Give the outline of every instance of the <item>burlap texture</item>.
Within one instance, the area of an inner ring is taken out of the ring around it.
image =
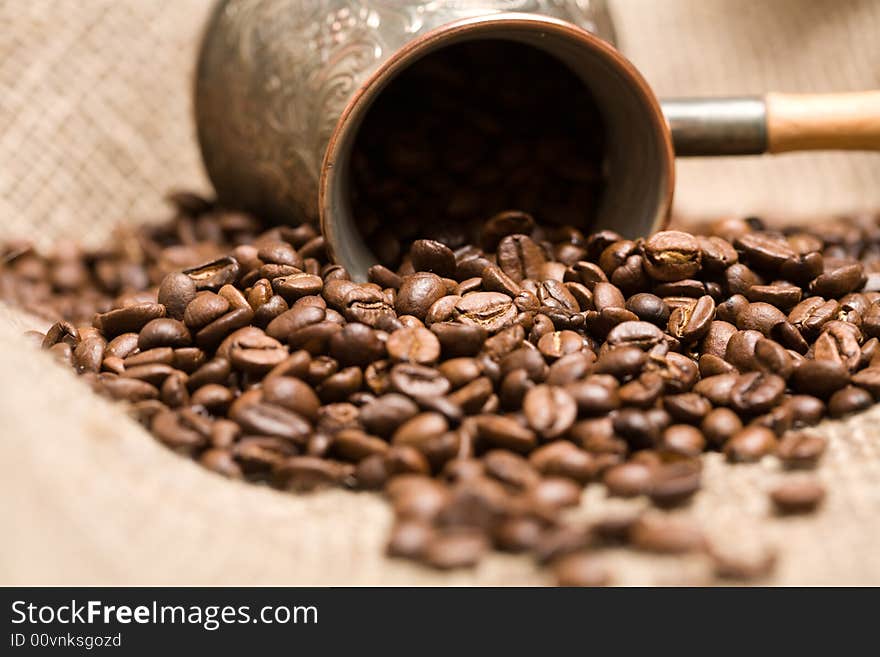
[[[381,557],[391,513],[377,496],[336,491],[307,496],[284,495],[268,489],[226,481],[163,449],[115,406],[94,396],[83,384],[24,343],[20,331],[39,324],[5,307],[0,314],[0,443],[2,522],[6,536],[0,548],[0,584],[537,584],[549,581],[527,558],[493,555],[475,570],[443,575]],[[190,120],[190,79],[199,30],[211,0],[184,0],[171,4],[145,0],[31,1],[0,1],[0,235],[28,236],[44,243],[73,236],[95,245],[105,238],[114,223],[164,217],[160,195],[170,186],[206,189]],[[662,95],[863,89],[880,87],[880,4],[865,1],[757,0],[615,0],[612,7],[622,45]],[[776,518],[769,509],[765,491],[780,475],[774,458],[757,465],[729,467],[715,455],[708,457],[705,488],[682,514],[696,517],[716,542],[773,543],[781,552],[773,584],[880,584],[880,430],[880,408],[846,421],[822,424],[831,446],[818,473],[831,491],[825,507],[814,517]],[[679,163],[678,208],[682,214],[761,212],[793,216],[880,207],[880,158],[866,154],[827,154]],[[667,558],[614,550],[606,555],[620,584],[707,583],[709,565],[703,557]],[[640,507],[642,501],[608,500],[599,486],[589,487],[578,514],[593,518],[611,509]]]

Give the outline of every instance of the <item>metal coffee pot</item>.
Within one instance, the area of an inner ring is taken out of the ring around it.
[[[367,110],[397,75],[431,52],[471,40],[499,39],[521,43],[544,51],[575,73],[590,90],[602,117],[605,131],[607,184],[592,229],[612,228],[627,237],[644,236],[665,225],[672,204],[675,155],[728,155],[818,149],[880,149],[880,91],[808,96],[773,94],[761,97],[659,101],[639,71],[615,47],[612,23],[602,0],[220,0],[206,29],[199,58],[195,94],[198,135],[206,168],[221,201],[283,222],[320,221],[330,255],[360,281],[376,260],[360,235],[350,207],[350,155]]]

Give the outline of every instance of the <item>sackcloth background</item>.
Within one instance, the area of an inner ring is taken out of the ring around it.
[[[46,327],[6,306],[0,306],[0,521],[0,584],[108,584],[527,585],[548,583],[550,578],[527,558],[492,554],[476,570],[442,574],[382,557],[391,513],[378,495],[336,491],[299,497],[222,479],[165,450],[111,403],[96,397],[77,378],[25,344],[22,330]],[[28,0],[0,1],[0,239],[25,236],[46,247],[58,239],[77,239],[92,247],[101,243],[119,221],[143,222],[168,216],[161,196],[171,187],[211,191],[200,164],[191,117],[192,74],[198,39],[212,0]],[[842,91],[880,88],[880,2],[867,0],[609,0],[621,50],[635,62],[661,97],[757,93]],[[816,516],[778,519],[769,509],[765,491],[781,473],[774,458],[755,465],[730,467],[714,454],[707,457],[705,488],[682,514],[696,518],[715,542],[778,546],[781,560],[770,584],[880,584],[880,407],[848,420],[822,424],[831,446],[817,474],[829,485],[828,501]],[[754,213],[795,219],[880,208],[880,154],[830,154],[678,161],[676,215],[685,219]],[[711,582],[704,557],[659,557],[620,550],[606,554],[619,584],[699,584]],[[588,518],[645,504],[640,500],[612,500],[596,485],[587,488],[579,514]]]

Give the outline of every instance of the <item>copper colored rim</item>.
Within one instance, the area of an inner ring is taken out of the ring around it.
[[[668,225],[672,206],[675,182],[674,153],[670,129],[662,111],[659,101],[648,83],[636,67],[613,46],[595,35],[575,25],[559,19],[540,15],[513,13],[498,13],[455,21],[430,31],[412,40],[398,50],[372,73],[350,98],[338,120],[328,143],[322,166],[319,184],[319,201],[320,228],[325,238],[328,255],[334,262],[338,262],[334,241],[335,230],[329,219],[327,206],[329,190],[346,133],[351,127],[352,120],[370,107],[372,99],[400,72],[425,54],[465,34],[475,36],[513,29],[557,34],[582,43],[584,47],[598,53],[626,77],[650,111],[650,120],[663,138],[662,155],[667,172],[665,193],[652,223],[652,231],[662,230]]]

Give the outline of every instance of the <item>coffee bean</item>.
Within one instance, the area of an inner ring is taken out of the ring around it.
[[[630,462],[609,468],[604,474],[603,481],[610,495],[622,497],[632,497],[648,493],[652,484],[652,468],[642,463]]]
[[[716,236],[702,236],[698,235],[696,238],[701,250],[701,263],[703,268],[708,272],[715,274],[722,272],[729,267],[737,262],[738,255],[732,244],[723,238]]]
[[[731,438],[741,430],[743,426],[742,422],[736,413],[726,408],[716,408],[709,412],[705,417],[700,424],[700,428],[703,434],[710,444],[716,447],[721,447],[727,443]]]
[[[304,492],[343,484],[354,477],[354,468],[335,461],[314,457],[304,456],[295,456],[288,458],[275,468],[273,478],[276,486],[285,490]]]
[[[384,455],[389,449],[389,444],[380,438],[368,434],[357,429],[343,429],[333,436],[330,452],[338,458],[357,463],[369,457],[376,455]]]
[[[785,380],[773,374],[766,374],[762,372],[749,372],[738,377],[731,390],[730,403],[732,408],[736,411],[743,414],[755,414],[765,412],[780,402],[785,391]]]
[[[309,423],[299,414],[276,405],[258,402],[239,406],[233,405],[230,411],[230,418],[237,422],[245,432],[287,439],[294,443],[304,443],[311,430]]]
[[[493,541],[496,548],[507,552],[518,553],[533,549],[539,542],[544,530],[542,523],[537,519],[526,517],[512,517],[502,521],[492,532]]]
[[[303,272],[299,272],[290,275],[277,277],[271,280],[272,289],[275,293],[283,298],[289,303],[291,303],[304,296],[315,295],[319,293],[323,287],[323,281],[319,276],[313,275]]]
[[[494,292],[474,292],[463,296],[454,306],[454,316],[457,321],[464,324],[481,328],[490,333],[495,333],[511,325],[516,319],[517,311],[511,299],[505,294]]]
[[[569,587],[598,587],[610,585],[612,579],[610,573],[603,563],[591,554],[584,552],[576,552],[557,559],[554,563],[553,568],[558,586]]]
[[[664,381],[662,376],[656,372],[652,371],[648,371],[643,373],[639,378],[631,381],[621,386],[618,392],[621,403],[627,406],[633,406],[641,408],[648,408],[654,405],[664,388]]]
[[[537,439],[533,431],[519,423],[511,417],[491,415],[476,416],[476,426],[479,438],[491,446],[507,449],[520,453],[526,453],[532,450],[537,444]]]
[[[577,405],[573,397],[561,387],[545,385],[539,385],[528,391],[523,400],[523,410],[530,426],[545,438],[549,439],[557,437],[566,432],[572,425],[577,415]]]
[[[822,503],[825,497],[825,487],[814,478],[798,477],[786,480],[771,490],[770,496],[773,503],[779,513],[787,514],[806,513],[813,511]]]
[[[420,559],[433,538],[434,531],[428,522],[412,519],[398,521],[392,529],[386,550],[387,556],[413,559]]]
[[[484,469],[485,473],[511,488],[522,491],[537,485],[541,478],[532,465],[523,457],[505,450],[495,449],[486,453],[483,457]]]
[[[735,433],[724,445],[724,452],[730,462],[754,462],[771,453],[776,449],[777,442],[775,434],[769,429],[760,426],[750,425]]]
[[[436,370],[423,365],[402,363],[392,366],[389,375],[389,382],[396,391],[414,398],[443,396],[449,391],[450,387],[449,381]]]
[[[699,490],[701,483],[701,468],[698,462],[686,461],[682,461],[658,466],[653,469],[648,493],[653,503],[660,507],[671,507],[680,505],[691,499],[694,494]],[[692,443],[695,439],[696,434],[688,433],[696,430],[686,425],[676,425],[687,429],[680,431],[676,430],[672,436],[664,435],[664,448],[668,450],[668,445],[675,443]],[[677,452],[685,456],[694,455],[695,450],[691,450],[690,455],[682,451]]]
[[[761,270],[776,271],[785,263],[795,257],[795,252],[781,235],[777,236],[767,233],[750,232],[740,236],[734,241],[734,246],[743,254],[743,258],[750,264]]]
[[[681,393],[683,394],[665,396],[662,401],[663,407],[670,415],[673,419],[677,421],[696,425],[700,423],[703,419],[713,408],[707,399],[696,393]]]
[[[234,283],[240,272],[240,266],[237,260],[229,255],[205,264],[183,270],[183,273],[190,277],[195,284],[197,290],[206,290],[217,291],[224,285]]]
[[[424,319],[433,303],[446,295],[446,287],[440,277],[435,274],[423,272],[404,276],[397,294],[397,298],[394,303],[398,315],[412,315],[420,319]]]
[[[699,243],[692,235],[679,231],[662,231],[655,234],[644,243],[643,250],[645,269],[652,278],[662,281],[674,281],[689,278],[699,271],[701,264],[702,253]]]
[[[855,264],[846,265],[819,275],[810,283],[809,288],[810,293],[826,298],[841,297],[864,286],[865,278],[863,267],[859,262]]]
[[[529,460],[543,476],[567,477],[581,484],[588,482],[595,474],[595,459],[587,452],[578,448],[571,442],[559,440],[536,449],[530,456]]]
[[[874,402],[871,394],[864,389],[854,386],[847,386],[832,394],[828,402],[828,411],[831,417],[837,418],[869,408]]]
[[[410,253],[414,268],[418,271],[425,271],[434,273],[442,277],[449,277],[454,275],[456,270],[456,263],[454,253],[448,247],[441,243],[433,240],[415,240],[411,246]]]
[[[177,272],[166,275],[159,287],[157,295],[159,304],[165,306],[167,316],[178,320],[183,320],[186,307],[196,297],[197,289],[194,279],[183,273]]]
[[[705,538],[702,532],[690,522],[679,518],[649,514],[642,517],[635,522],[630,530],[630,539],[635,547],[650,552],[665,554],[679,554],[700,551],[705,548]]]
[[[95,327],[100,329],[107,337],[113,337],[130,332],[138,332],[152,320],[164,317],[166,308],[161,304],[149,303],[138,303],[106,312],[95,316],[94,323]]]
[[[666,303],[659,297],[653,294],[641,292],[634,295],[628,298],[625,305],[626,309],[638,316],[639,320],[649,322],[662,327],[666,326],[669,320],[670,313],[670,309]]]
[[[444,357],[451,358],[462,356],[472,356],[477,354],[485,341],[487,334],[486,329],[480,326],[447,322],[431,324],[430,330],[438,337]]]
[[[185,324],[178,320],[167,318],[160,318],[149,321],[141,330],[138,340],[138,348],[143,351],[149,350],[158,347],[173,347],[177,348],[188,347],[191,343],[191,335]]]
[[[844,387],[849,381],[849,374],[845,365],[840,362],[815,360],[806,360],[796,366],[790,378],[790,383],[793,389],[799,393],[810,395],[823,399],[827,399],[836,391]]]
[[[776,452],[787,468],[813,468],[826,450],[827,440],[820,435],[803,431],[797,431],[786,434],[780,441]]]
[[[448,569],[472,567],[478,562],[488,548],[488,543],[482,532],[469,529],[448,529],[435,535],[428,543],[423,553],[423,559],[426,564],[438,569]]]
[[[672,454],[691,457],[696,457],[702,452],[706,444],[706,440],[700,430],[688,424],[676,424],[666,428],[663,433],[661,439],[660,448],[664,451]]]
[[[449,429],[449,425],[446,419],[442,414],[434,412],[427,412],[418,414],[402,422],[394,431],[392,441],[395,445],[407,445],[418,447],[428,438],[441,435]]]
[[[423,364],[434,363],[441,355],[441,345],[435,334],[424,328],[406,328],[395,331],[389,335],[387,342],[388,355],[395,361]]]
[[[540,267],[545,263],[545,257],[539,246],[528,236],[520,234],[514,234],[503,237],[498,244],[497,251],[498,263],[503,272],[509,276],[513,281],[519,283],[525,278],[536,279],[540,277]]]

